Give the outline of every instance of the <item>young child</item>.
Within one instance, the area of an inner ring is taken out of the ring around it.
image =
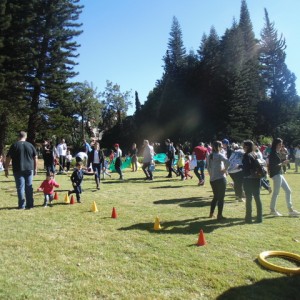
[[[72,159],[73,158],[70,152],[70,150],[67,150],[66,161],[66,166],[67,172],[69,172]]]
[[[85,169],[82,168],[83,164],[82,162],[76,162],[76,167],[72,174],[70,178],[72,182],[73,188],[73,190],[68,192],[68,196],[69,195],[73,193],[76,193],[76,197],[77,203],[81,203],[80,195],[82,192],[81,184],[83,179],[84,174],[92,175],[95,172],[89,172]]]
[[[190,174],[190,159],[189,155],[186,155],[185,158],[184,173],[185,171],[185,179],[188,179],[189,176],[192,180],[193,176],[191,175]]]
[[[2,153],[0,156],[0,171],[3,171],[4,169],[4,161]]]
[[[103,179],[105,179],[105,175],[109,176],[111,179],[111,174],[109,172],[109,163],[107,159],[104,159],[104,164],[102,170]]]
[[[52,204],[54,192],[54,187],[59,187],[59,184],[55,181],[53,177],[53,173],[47,173],[46,177],[46,181],[45,179],[37,190],[38,191],[43,191],[44,195],[44,202],[43,206],[46,207],[47,207],[49,203],[49,206],[52,207]]]

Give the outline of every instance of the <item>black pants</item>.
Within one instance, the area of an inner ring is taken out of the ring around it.
[[[244,175],[242,171],[238,171],[240,172],[233,173],[229,173],[229,174],[232,179],[234,183],[234,187],[235,195],[236,197],[241,198],[243,197],[243,181]]]
[[[210,181],[210,184],[212,188],[213,192],[213,199],[211,203],[210,214],[212,215],[214,212],[216,205],[218,206],[218,217],[221,217],[222,215],[224,204],[225,193],[226,187],[226,179],[225,177],[223,178],[212,181]]]
[[[146,178],[151,180],[153,179],[153,175],[151,171],[150,172],[150,167],[151,163],[149,162],[147,163],[143,163],[142,169],[144,172],[146,176]]]
[[[260,190],[261,180],[258,178],[244,178],[244,184],[243,182],[246,199],[246,213],[245,220],[248,224],[252,222],[252,198],[254,197],[256,205],[257,213],[257,222],[262,222],[262,203],[260,197]]]

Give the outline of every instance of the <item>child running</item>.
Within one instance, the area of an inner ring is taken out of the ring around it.
[[[193,176],[190,173],[190,159],[189,155],[186,155],[185,158],[185,162],[184,169],[185,179],[188,179],[189,176],[192,180]]]
[[[81,203],[81,200],[80,195],[82,192],[81,184],[85,173],[90,175],[95,173],[93,172],[89,172],[86,170],[82,168],[83,163],[81,162],[76,162],[76,167],[71,176],[72,186],[73,184],[73,190],[68,192],[68,196],[69,195],[73,193],[76,193],[76,197],[77,203]]]
[[[48,203],[51,208],[52,206],[53,197],[54,191],[54,187],[59,187],[59,184],[55,181],[53,177],[53,173],[47,173],[46,176],[46,181],[45,179],[37,190],[38,191],[43,191],[44,195],[44,202],[43,206],[46,208],[48,205]]]

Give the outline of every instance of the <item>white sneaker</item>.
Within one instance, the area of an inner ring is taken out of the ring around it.
[[[279,216],[277,217],[284,216],[282,214],[277,211],[271,211],[270,214],[274,216]]]
[[[300,212],[296,211],[297,210],[293,210],[289,212],[289,216],[292,217],[296,217],[300,216]]]

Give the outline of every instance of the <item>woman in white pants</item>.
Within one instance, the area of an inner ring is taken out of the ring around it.
[[[279,154],[283,141],[279,138],[275,138],[272,143],[271,152],[269,158],[269,168],[270,176],[273,181],[273,193],[271,198],[270,209],[271,210],[270,214],[276,216],[281,216],[283,215],[276,210],[276,205],[280,189],[282,187],[285,193],[286,202],[289,212],[289,216],[299,216],[300,214],[298,211],[294,210],[292,205],[291,190],[286,180],[283,175],[282,166],[288,164],[289,161],[287,160],[282,161]]]

